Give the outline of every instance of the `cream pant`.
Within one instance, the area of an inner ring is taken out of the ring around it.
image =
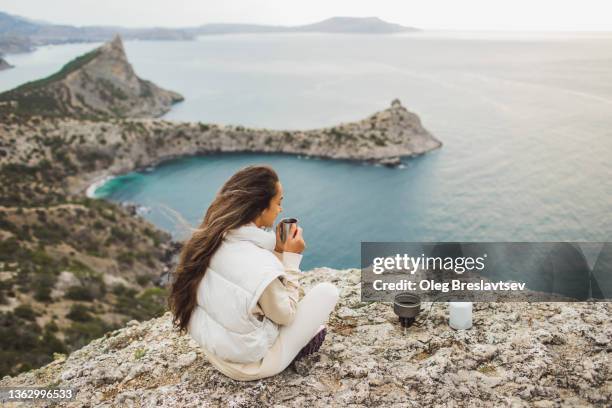
[[[307,292],[298,304],[295,317],[292,323],[280,328],[278,337],[273,348],[268,352],[274,354],[274,358],[264,357],[261,368],[261,377],[268,377],[279,373],[288,367],[300,350],[315,336],[322,326],[326,323],[338,300],[338,291],[335,286],[330,283],[325,282],[316,285]]]

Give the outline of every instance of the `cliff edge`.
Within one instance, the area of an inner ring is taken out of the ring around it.
[[[78,390],[76,399],[58,405],[80,407],[123,406],[160,406],[175,407],[226,406],[239,407],[267,405],[290,406],[440,406],[455,401],[457,406],[609,406],[612,399],[612,372],[609,360],[612,336],[610,303],[475,303],[474,327],[467,331],[454,331],[447,326],[448,312],[444,303],[434,304],[430,311],[421,313],[414,325],[403,331],[389,304],[360,302],[360,273],[359,269],[339,270],[319,268],[305,273],[301,283],[307,288],[320,281],[330,281],[340,288],[341,298],[329,322],[329,334],[320,352],[294,364],[277,376],[253,382],[237,382],[217,372],[207,361],[196,344],[187,335],[179,336],[172,327],[169,314],[143,323],[131,322],[124,328],[110,333],[68,356],[59,356],[47,366],[15,377],[5,377],[0,382],[0,386],[40,386],[71,387]]]

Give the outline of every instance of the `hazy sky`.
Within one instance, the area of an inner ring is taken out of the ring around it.
[[[0,11],[53,22],[80,25],[164,26],[168,27],[191,26],[212,22],[246,22],[266,24],[292,25],[311,23],[333,16],[376,16],[388,21],[428,29],[519,30],[555,30],[612,31],[612,1],[608,0],[310,0],[306,1],[284,0],[0,0]]]

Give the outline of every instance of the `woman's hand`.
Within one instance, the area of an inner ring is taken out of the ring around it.
[[[289,252],[301,254],[306,247],[306,245],[302,235],[302,228],[297,226],[295,223],[292,223],[290,227],[289,233],[287,238],[284,244],[284,251]],[[279,238],[279,235],[276,236]]]

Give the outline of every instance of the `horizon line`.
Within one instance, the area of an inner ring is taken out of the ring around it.
[[[376,18],[387,24],[398,25],[410,29],[422,31],[444,31],[467,32],[510,32],[515,33],[519,32],[556,33],[612,33],[612,29],[570,28],[479,28],[445,27],[424,27],[422,26],[388,21],[381,17],[375,16],[358,16],[338,15],[327,17],[311,22],[295,24],[268,23],[256,22],[216,21],[211,21],[193,25],[176,26],[156,25],[131,25],[101,24],[77,24],[64,22],[60,23],[14,14],[0,10],[0,12],[18,18],[37,24],[62,25],[70,25],[77,28],[96,27],[114,28],[135,29],[157,29],[176,30],[191,29],[213,24],[242,25],[248,25],[289,28],[311,25],[327,20],[335,18],[346,18],[361,19]]]

